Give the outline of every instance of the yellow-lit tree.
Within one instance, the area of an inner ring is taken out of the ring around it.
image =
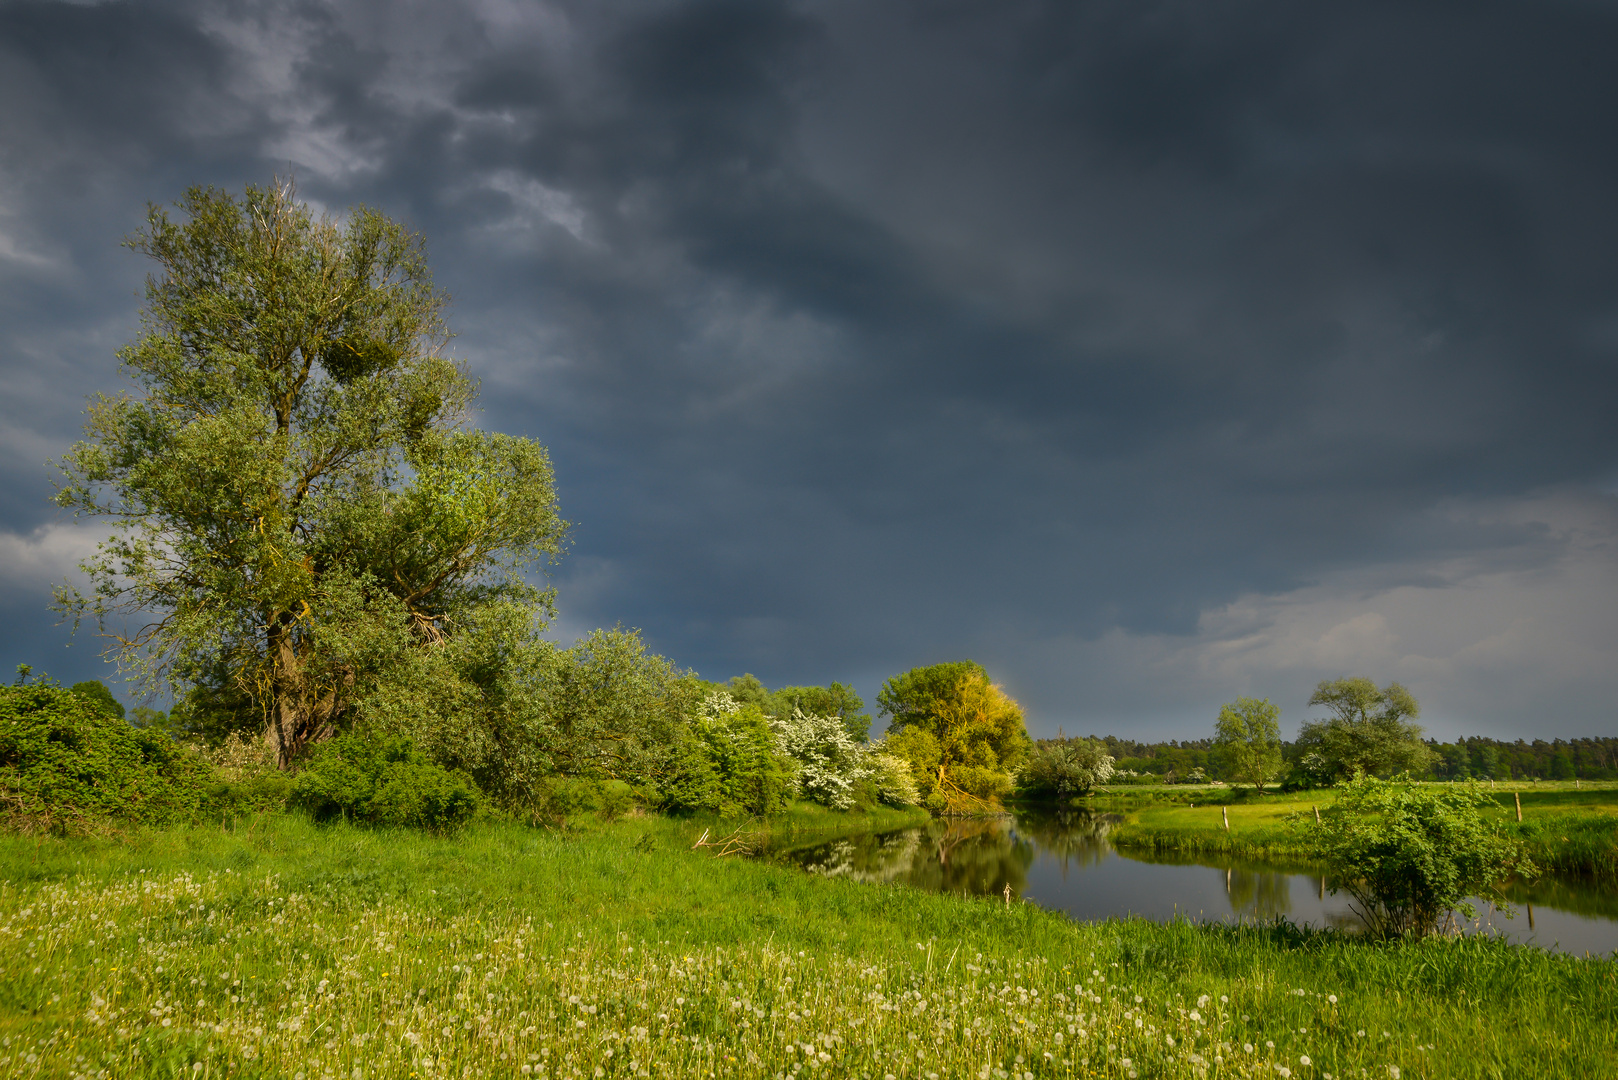
[[[966,661],[914,669],[887,681],[877,697],[881,711],[893,717],[885,750],[909,764],[924,804],[935,813],[957,815],[995,812],[1001,809],[1000,799],[1012,789],[1014,772],[1030,747],[1021,707],[990,680],[981,665]]]

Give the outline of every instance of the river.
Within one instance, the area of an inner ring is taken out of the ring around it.
[[[1194,920],[1257,921],[1283,917],[1295,923],[1356,930],[1360,927],[1346,894],[1332,894],[1329,880],[1307,867],[1270,865],[1212,856],[1178,858],[1114,849],[1107,836],[1116,816],[1076,810],[1062,815],[1021,813],[1003,819],[943,822],[894,832],[775,842],[764,855],[798,865],[810,872],[868,882],[898,883],[929,890],[1026,900],[1084,921],[1133,915],[1162,920],[1183,916]],[[1478,916],[1462,929],[1498,933],[1511,940],[1583,955],[1618,953],[1618,890],[1578,881],[1546,877],[1530,886],[1514,885],[1504,893],[1512,918],[1500,907],[1477,900]]]

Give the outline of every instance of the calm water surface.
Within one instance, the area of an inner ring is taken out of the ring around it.
[[[1060,815],[1018,814],[1009,819],[946,823],[888,833],[853,835],[773,848],[767,855],[793,862],[814,873],[980,896],[1002,896],[1008,886],[1013,900],[1026,899],[1084,920],[1136,914],[1163,921],[1180,915],[1199,920],[1267,920],[1282,916],[1296,923],[1358,929],[1347,894],[1332,895],[1329,881],[1305,867],[1276,866],[1209,857],[1182,860],[1114,851],[1106,836],[1118,817],[1077,811]],[[1548,879],[1506,893],[1516,917],[1478,901],[1479,918],[1468,928],[1499,933],[1510,939],[1577,954],[1618,952],[1618,893],[1574,881]]]

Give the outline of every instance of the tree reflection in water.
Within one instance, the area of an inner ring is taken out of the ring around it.
[[[1291,912],[1290,874],[1279,872],[1230,868],[1226,870],[1226,886],[1233,913],[1239,916],[1262,920],[1271,919]]]
[[[1063,879],[1066,880],[1070,868],[1099,864],[1112,850],[1107,838],[1112,826],[1124,820],[1120,815],[1096,812],[1085,809],[1067,809],[1055,811],[1023,812],[1016,817],[1016,830],[1034,840],[1039,848],[1054,858],[1060,865]]]
[[[1008,884],[1014,895],[1020,895],[1026,886],[1027,873],[1035,858],[1034,846],[1017,835],[1006,818],[935,821],[923,827],[890,833],[857,835],[803,845],[774,847],[771,853],[825,876],[843,876],[865,882],[900,883],[931,890],[972,895],[1001,895]]]
[[[926,826],[891,833],[844,836],[834,840],[773,847],[772,853],[821,875],[849,877],[864,882],[901,883],[932,890],[983,896],[1000,896],[1009,885],[1013,897],[1020,897],[1026,889],[1028,872],[1039,851],[1060,861],[1064,878],[1069,867],[1097,864],[1110,852],[1105,835],[1119,817],[1082,810],[1040,814],[1020,814],[1017,818],[959,819],[935,821]]]

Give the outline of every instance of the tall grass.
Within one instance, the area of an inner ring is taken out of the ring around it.
[[[642,818],[562,835],[491,823],[454,839],[316,826],[288,815],[221,829],[143,833],[120,842],[0,839],[0,1076],[233,1077],[674,1076],[1048,1077],[1611,1076],[1618,1068],[1616,965],[1475,939],[1379,946],[1287,925],[1232,927],[1122,921],[1083,925],[1020,903],[990,902],[818,878],[780,866],[691,852],[694,823]]]

